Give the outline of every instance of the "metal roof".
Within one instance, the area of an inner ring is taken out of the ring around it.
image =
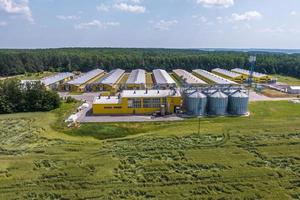
[[[182,79],[185,83],[190,84],[207,84],[207,83],[190,73],[185,70],[180,69],[176,69],[172,71],[174,72],[174,73]]]
[[[159,85],[170,84],[176,84],[176,83],[168,73],[164,70],[160,69],[155,69],[157,70],[153,70],[154,80],[155,78],[155,83]]]
[[[120,99],[118,96],[104,97],[96,97],[94,100],[93,104],[120,104],[122,100],[122,98],[160,98],[172,96],[173,97],[180,97],[181,95],[179,90],[123,90],[120,95]]]
[[[163,97],[174,96],[178,97],[181,96],[179,90],[125,90],[121,93],[121,97],[130,98],[158,98]]]
[[[250,71],[248,70],[243,69],[239,68],[234,68],[236,69],[232,69],[231,71],[242,74],[246,74],[246,75],[250,76]],[[253,72],[253,77],[260,78],[267,76],[268,75],[256,72]]]
[[[146,84],[146,71],[142,69],[135,69],[137,70],[133,70],[130,74],[128,80],[127,79],[126,84]]]
[[[100,69],[95,69],[93,70],[88,72],[71,81],[67,82],[69,83],[67,84],[74,85],[78,86],[83,84],[94,78],[104,72],[104,70]]]
[[[97,82],[99,84],[112,85],[116,84],[117,82],[122,76],[125,72],[125,70],[120,69],[116,69],[111,71]]]
[[[93,104],[119,104],[121,103],[121,99],[118,98],[118,96],[110,96],[112,97],[106,96],[102,96],[100,97],[96,97],[93,102]]]
[[[236,84],[236,83],[230,80],[224,78],[220,76],[214,74],[205,70],[197,69],[195,70],[193,70],[193,72],[200,75],[201,76],[202,76],[207,79],[217,84]]]
[[[69,72],[64,72],[66,73],[59,73],[52,76],[46,77],[42,79],[41,80],[42,83],[46,86],[48,86],[52,84],[56,83],[72,76],[74,76],[74,74]]]
[[[300,90],[300,86],[290,86],[290,89],[293,90]]]
[[[240,77],[241,75],[241,74],[227,70],[219,68],[216,68],[212,70],[212,72],[216,72],[223,75],[233,78]]]

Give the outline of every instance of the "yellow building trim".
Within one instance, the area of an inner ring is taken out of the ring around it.
[[[103,102],[99,103],[96,99],[94,102],[92,108],[94,115],[120,115],[143,114],[151,114],[155,112],[161,111],[163,105],[166,113],[171,114],[175,112],[177,107],[182,107],[182,97],[178,94],[174,96],[154,97],[156,96],[142,97],[120,97],[115,96],[109,97],[105,97],[101,96],[99,100],[104,97]]]
[[[234,78],[218,72],[213,71],[211,72],[217,75],[230,80],[238,83],[244,83],[246,81],[247,77],[246,77],[242,74],[239,75],[241,76],[235,77]]]
[[[72,92],[85,92],[85,89],[86,85],[90,84],[98,80],[104,76],[106,74],[103,72],[84,83],[80,85],[69,85],[69,91]]]

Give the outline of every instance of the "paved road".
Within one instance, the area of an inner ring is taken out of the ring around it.
[[[159,117],[153,118],[151,116],[147,116],[131,115],[129,116],[87,116],[83,118],[82,118],[80,122],[84,123],[91,122],[149,122],[166,121],[180,121],[184,119],[176,116]]]

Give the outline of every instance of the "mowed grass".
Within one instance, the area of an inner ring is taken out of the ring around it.
[[[295,78],[293,77],[278,75],[272,75],[273,77],[278,79],[278,82],[285,83],[291,85],[300,85],[300,79]]]
[[[191,119],[179,122],[131,123],[117,123],[91,124],[83,125],[77,129],[69,129],[60,121],[73,111],[75,104],[63,104],[61,108],[55,111],[46,113],[32,113],[8,115],[0,115],[0,199],[134,199],[266,199],[299,199],[300,195],[300,105],[287,102],[257,102],[250,105],[251,115],[247,117],[234,117],[202,118],[200,122],[201,133],[197,135],[198,125],[198,119]]]
[[[1,79],[5,79],[16,78],[22,80],[38,80],[48,76],[54,75],[56,73],[52,72],[49,72],[45,71],[43,72],[33,73],[29,73],[21,75],[12,76],[6,77],[0,77],[0,81]]]

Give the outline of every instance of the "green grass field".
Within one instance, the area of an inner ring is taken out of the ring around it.
[[[216,118],[202,118],[200,124],[201,132],[197,135],[198,119],[191,119],[179,122],[85,124],[77,129],[67,129],[61,121],[68,113],[72,112],[74,104],[65,104],[58,110],[46,113],[35,113],[4,115],[0,115],[0,199],[127,199],[256,199],[300,199],[300,105],[287,102],[258,102],[250,104],[251,116],[235,118],[222,117]]]
[[[285,84],[294,85],[300,85],[300,79],[298,79],[293,77],[278,75],[272,75],[273,77],[278,79],[278,82],[287,83]]]
[[[50,76],[54,74],[54,72],[50,72],[44,71],[46,72],[33,73],[29,73],[21,75],[12,76],[6,77],[0,77],[0,80],[3,79],[16,78],[22,80],[38,80],[48,76]]]

